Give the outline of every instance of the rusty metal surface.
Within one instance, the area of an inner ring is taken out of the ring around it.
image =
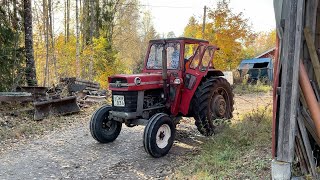
[[[69,96],[71,97],[66,97],[64,98],[51,100],[40,102],[35,102],[34,105],[35,111],[34,116],[34,120],[40,120],[50,115],[64,115],[79,112],[80,110],[79,106],[77,104],[76,97],[74,96]]]
[[[280,36],[276,35],[276,44],[275,55],[274,72],[273,91],[273,109],[272,128],[272,157],[275,158],[276,154],[276,144],[277,136],[276,132],[277,124],[276,126],[277,116],[276,118],[277,111],[278,97],[276,89],[278,89],[279,84],[280,72],[279,53],[279,48],[280,44],[279,37]]]
[[[21,92],[0,92],[0,102],[15,102],[13,101],[20,102],[26,102],[33,101],[34,99],[34,98],[31,93]]]
[[[62,78],[61,77],[60,82],[64,84],[68,87],[68,91],[70,95],[75,92],[88,91],[98,91],[100,88],[100,84],[96,82],[80,79],[73,77],[65,77],[67,78]]]
[[[16,91],[19,92],[28,92],[34,94],[46,94],[46,92],[48,89],[47,87],[43,87],[31,86],[20,86],[16,88]]]
[[[16,91],[19,92],[27,92],[32,94],[34,101],[40,101],[47,100],[47,94],[48,88],[46,87],[27,86],[20,86],[16,88]]]
[[[303,63],[300,62],[299,81],[303,94],[306,100],[307,105],[310,112],[311,117],[315,125],[317,136],[320,137],[320,112],[319,105],[316,98],[315,94],[313,90],[309,79],[305,68],[303,64]]]

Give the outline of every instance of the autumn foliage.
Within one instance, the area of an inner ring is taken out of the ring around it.
[[[223,0],[217,3],[217,7],[209,10],[207,22],[209,22],[205,24],[205,29],[204,34],[202,31],[203,25],[197,21],[195,17],[190,17],[189,22],[184,31],[184,36],[189,37],[198,38],[202,38],[210,41],[211,44],[217,45],[220,49],[215,55],[214,62],[214,66],[219,69],[226,70],[232,70],[236,68],[239,64],[242,59],[247,58],[251,58],[257,52],[254,50],[252,50],[252,46],[255,41],[257,34],[253,32],[252,28],[250,25],[249,20],[244,17],[242,12],[238,13],[232,12],[227,1]]]

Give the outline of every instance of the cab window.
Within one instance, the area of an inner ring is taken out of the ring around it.
[[[162,52],[164,47],[166,47],[167,55],[167,68],[170,69],[177,69],[179,68],[180,54],[180,44],[178,43],[167,43],[166,45],[158,43],[159,44],[154,44],[151,46],[149,55],[147,61],[147,69],[162,69]]]
[[[203,56],[201,64],[199,69],[201,70],[199,71],[205,71],[209,65],[213,57],[214,50],[213,49],[213,48],[208,47],[205,52]]]
[[[192,69],[196,69],[199,65],[200,59],[202,57],[200,57],[202,50],[203,52],[204,46],[199,46],[195,53],[194,54],[192,58],[192,60],[190,64],[190,68]]]

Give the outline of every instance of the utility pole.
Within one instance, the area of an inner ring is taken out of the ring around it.
[[[204,38],[205,29],[206,15],[206,11],[207,7],[205,5],[204,7],[204,11],[203,20],[202,33],[202,38]]]

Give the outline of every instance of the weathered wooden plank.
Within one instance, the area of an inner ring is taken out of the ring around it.
[[[315,94],[315,95],[317,99],[318,102],[320,99],[320,97],[318,89],[316,83],[313,81],[310,82]]]
[[[319,18],[317,18],[317,14],[318,0],[306,0],[305,17],[305,27],[310,27],[311,31],[312,39],[314,39],[315,38],[316,26],[317,23],[315,22],[319,21]],[[310,79],[315,79],[314,76],[314,70],[311,63],[310,58],[308,51],[308,47],[305,45],[304,44],[303,53],[303,59],[305,67],[308,69],[308,75]],[[317,31],[319,31],[318,29]]]
[[[27,101],[25,102],[29,101],[28,102],[34,101],[34,98],[33,98],[31,93],[21,92],[0,92],[0,102],[20,102]]]
[[[310,27],[312,29],[310,29],[312,33],[312,39],[314,39],[315,38],[314,33],[315,35],[316,23],[317,19],[318,19],[316,15],[317,15],[318,0],[307,0],[306,3],[306,10],[305,15],[306,13],[305,20],[305,25],[306,27]]]
[[[303,118],[305,126],[306,127],[313,138],[317,143],[320,147],[320,140],[317,135],[316,131],[315,126],[310,116],[306,110],[307,109],[302,108],[301,111],[302,117],[305,117]]]
[[[311,169],[308,158],[303,142],[300,130],[298,128],[297,133],[296,139],[297,139],[296,143],[298,143],[300,148],[300,150],[303,156],[302,158],[303,158],[307,171],[307,173],[308,175],[311,171]]]
[[[299,96],[301,104],[302,102],[303,107],[307,108],[308,107],[304,96],[302,90],[300,86],[299,85],[299,90],[300,96]]]
[[[300,169],[303,174],[307,174],[308,170],[307,172],[307,167],[306,162],[304,158],[304,156],[302,152],[302,149],[300,145],[298,137],[296,137],[295,150],[295,154],[297,158],[298,156],[298,160],[300,164]]]
[[[283,43],[282,72],[280,103],[278,136],[277,157],[277,161],[291,162],[293,161],[294,153],[295,133],[296,127],[296,121],[298,98],[298,79],[299,61],[301,56],[302,44],[302,30],[303,22],[302,24],[304,4],[304,0],[293,0],[291,1],[287,1],[289,9],[289,14],[285,21],[285,27]]]
[[[310,167],[310,171],[309,171],[313,177],[317,178],[316,165],[314,159],[314,158],[311,147],[308,135],[306,129],[305,124],[303,122],[302,118],[303,118],[301,113],[299,109],[298,114],[297,120],[298,122],[298,129],[301,131],[299,131],[303,141],[303,146],[307,155],[308,163]]]
[[[318,56],[316,52],[316,51],[313,39],[312,38],[310,29],[307,26],[304,30],[304,34],[307,44],[308,49],[314,71],[316,78],[316,80],[319,87],[320,84],[320,64]]]

